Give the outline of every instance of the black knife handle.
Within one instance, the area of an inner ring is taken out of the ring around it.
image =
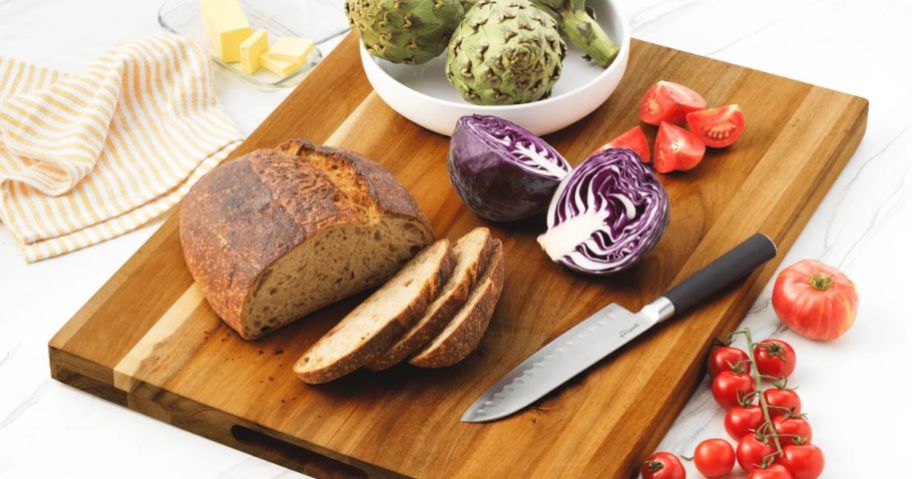
[[[767,236],[757,233],[752,236],[666,292],[663,296],[672,302],[676,314],[682,313],[704,300],[735,281],[748,275],[757,267],[776,256],[777,248],[774,242]]]

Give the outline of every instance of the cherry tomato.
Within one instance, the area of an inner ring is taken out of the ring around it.
[[[727,147],[736,142],[743,132],[745,125],[744,116],[738,105],[727,105],[698,111],[686,114],[686,121],[691,131],[697,135],[708,147],[717,148]]]
[[[767,339],[754,346],[754,353],[757,369],[761,374],[780,378],[785,378],[791,375],[795,369],[796,365],[796,357],[794,349],[787,343],[781,340],[775,339]]]
[[[771,418],[781,416],[789,412],[796,415],[801,413],[801,400],[797,393],[794,389],[788,389],[768,388],[763,393],[765,400],[770,407],[769,412]]]
[[[733,371],[739,365],[743,367],[743,372],[748,372],[749,364],[748,362],[749,358],[746,352],[738,348],[727,346],[718,346],[711,349],[707,361],[707,368],[710,376],[713,377],[723,370]]]
[[[706,109],[706,102],[700,94],[685,86],[668,81],[659,81],[650,87],[644,95],[639,106],[640,119],[648,124],[659,125],[662,121],[683,125],[686,113]]]
[[[735,460],[735,453],[733,447],[724,439],[715,438],[702,441],[696,448],[694,454],[694,464],[698,471],[707,478],[716,478],[725,476],[732,472]]]
[[[728,433],[733,439],[737,440],[747,434],[752,433],[762,425],[764,420],[762,409],[757,405],[750,405],[746,407],[735,406],[727,411],[724,422],[725,428]]]
[[[678,458],[673,454],[666,452],[657,452],[648,457],[641,467],[641,472],[643,479],[685,479],[686,475],[686,471]]]
[[[718,404],[724,408],[729,409],[739,405],[741,399],[756,389],[753,378],[746,374],[741,374],[730,371],[722,371],[714,378],[712,386],[713,396]]]
[[[799,417],[778,416],[772,419],[773,426],[778,435],[795,435],[801,438],[800,443],[804,444],[812,442],[812,428],[806,419]],[[780,446],[783,446],[795,444],[795,437],[779,437]]]
[[[650,152],[648,141],[641,127],[638,125],[628,130],[599,148],[593,153],[611,148],[623,148],[632,150],[637,154],[643,163],[648,163],[651,161]]]
[[[741,468],[748,472],[759,467],[763,462],[764,458],[776,450],[774,446],[766,442],[761,442],[755,434],[747,434],[741,438],[737,446],[736,455],[737,461]]]
[[[823,453],[817,446],[809,444],[803,445],[791,445],[783,447],[783,455],[777,460],[791,472],[793,479],[816,479],[821,475],[825,465],[825,461]]]
[[[845,333],[855,322],[858,298],[853,282],[837,269],[813,260],[804,260],[784,269],[778,276],[774,285],[772,297],[772,304],[776,313],[782,322],[795,332],[811,339],[825,341],[834,339]]]
[[[702,160],[705,153],[705,146],[700,138],[685,129],[666,122],[661,122],[654,147],[654,168],[661,173],[668,173],[674,171],[685,171],[695,168]]]
[[[780,464],[774,464],[765,469],[754,469],[748,474],[747,479],[793,479],[793,477],[787,468],[786,468]]]

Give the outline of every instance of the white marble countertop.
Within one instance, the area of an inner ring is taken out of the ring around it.
[[[753,1],[709,0],[624,0],[638,38],[863,96],[870,100],[869,129],[859,148],[783,262],[788,265],[802,258],[817,258],[843,269],[858,285],[861,301],[857,324],[845,337],[830,343],[813,343],[781,329],[769,305],[769,285],[745,320],[758,337],[781,336],[796,346],[799,364],[792,383],[797,384],[814,429],[814,440],[827,454],[826,478],[899,477],[908,442],[898,437],[912,426],[912,410],[903,403],[912,390],[907,381],[912,330],[912,303],[904,299],[912,283],[912,120],[905,112],[912,104],[912,67],[907,46],[912,45],[912,3],[902,0],[775,0]],[[65,477],[204,478],[301,477],[296,473],[116,406],[49,379],[47,341],[156,229],[155,223],[115,240],[52,260],[25,266],[8,232],[0,225],[0,430],[0,478]],[[152,35],[160,30],[155,16],[161,0],[105,1],[0,0],[0,53],[45,65],[76,71],[115,42]],[[696,443],[707,437],[725,437],[721,412],[712,401],[705,380],[659,447],[689,455]],[[244,132],[251,132],[290,91],[260,92],[221,70],[215,80],[219,97]],[[338,7],[342,0],[300,0],[325,2]]]

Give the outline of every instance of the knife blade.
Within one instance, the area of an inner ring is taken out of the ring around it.
[[[513,369],[485,391],[465,412],[461,418],[462,422],[485,422],[508,416],[522,409],[590,367],[654,326],[677,314],[684,312],[750,272],[776,255],[776,246],[770,238],[758,232],[645,306],[639,312],[634,313],[616,304],[609,304],[554,339]]]

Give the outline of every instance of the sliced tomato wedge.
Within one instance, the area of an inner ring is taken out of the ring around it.
[[[651,162],[650,151],[647,138],[638,124],[597,149],[593,153],[611,148],[623,148],[632,150],[638,155],[642,162],[647,163]]]
[[[675,125],[663,121],[659,128],[654,149],[655,156],[654,160],[656,172],[667,173],[674,171],[684,171],[692,169],[700,163],[705,153],[705,146],[700,138],[693,133]]]
[[[686,118],[687,124],[692,132],[699,136],[708,147],[719,148],[730,146],[740,137],[745,127],[745,119],[743,113],[738,105],[733,104],[687,113]]]
[[[706,102],[700,94],[685,86],[669,81],[659,81],[650,87],[643,96],[639,107],[640,119],[646,123],[658,126],[662,121],[676,124],[683,125],[685,120],[685,115],[691,112],[702,110],[707,106]]]

